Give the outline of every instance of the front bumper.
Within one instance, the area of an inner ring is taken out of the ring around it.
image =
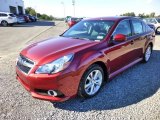
[[[41,74],[31,74],[27,75],[23,73],[17,68],[16,69],[17,76],[16,78],[18,79],[25,89],[31,93],[32,97],[37,98],[42,100],[58,102],[62,102],[67,100],[71,98],[76,96],[79,82],[76,82],[76,80],[77,76],[73,77],[73,76],[69,74],[67,75],[61,75],[61,73],[56,74],[52,75]],[[56,96],[56,97],[48,95],[49,94],[42,94],[36,91],[37,89],[44,90],[56,90],[61,92],[65,96]]]

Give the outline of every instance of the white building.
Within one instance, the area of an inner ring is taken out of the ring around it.
[[[10,12],[16,14],[25,14],[24,3],[24,1],[22,0],[0,0],[0,12]]]

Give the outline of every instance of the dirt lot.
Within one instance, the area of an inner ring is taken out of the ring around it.
[[[85,100],[78,98],[73,99],[62,103],[52,103],[35,99],[31,97],[29,93],[25,90],[15,78],[15,61],[21,49],[30,44],[36,41],[42,40],[53,36],[57,36],[64,31],[67,27],[61,22],[56,22],[54,27],[54,23],[48,22],[40,22],[36,23],[25,24],[20,26],[2,28],[4,27],[0,27],[0,82],[1,80],[0,89],[0,120],[8,119],[9,120],[38,120],[44,119],[51,120],[60,120],[64,119],[73,120],[93,119],[100,120],[110,120],[108,119],[117,120],[129,120],[127,119],[136,120],[144,119],[149,120],[160,120],[160,35],[156,35],[156,42],[153,53],[152,57],[149,63],[145,64],[140,63],[133,67],[129,69],[120,75],[115,78],[111,82],[104,86],[100,93],[96,96],[94,98]]]

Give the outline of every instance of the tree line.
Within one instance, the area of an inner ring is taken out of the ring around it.
[[[137,15],[139,16],[136,16],[134,12],[129,12],[119,15],[122,16],[129,16],[136,17],[147,18],[160,17],[160,15],[156,16],[155,13],[156,12],[153,12],[149,14],[141,13]]]
[[[52,20],[57,19],[52,16],[53,15],[41,14],[36,12],[35,9],[31,8],[33,7],[28,7],[25,9],[25,13],[28,14],[35,16],[39,17],[38,18],[38,19],[47,20]]]
[[[30,14],[31,15],[36,16],[40,19],[45,20],[63,20],[63,18],[59,19],[61,18],[56,18],[51,15],[44,14],[36,13],[35,9],[34,9],[31,7],[27,7],[25,10],[26,14]],[[160,17],[160,15],[156,16],[155,13],[156,12],[153,12],[149,14],[141,13],[137,15],[139,16],[136,16],[134,12],[128,12],[120,15],[121,16],[130,16],[134,17],[149,18],[156,17]]]

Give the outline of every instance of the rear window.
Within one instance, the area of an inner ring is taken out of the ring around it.
[[[71,18],[71,20],[75,21],[79,18]]]
[[[13,14],[9,14],[9,16],[14,17],[16,16]]]

